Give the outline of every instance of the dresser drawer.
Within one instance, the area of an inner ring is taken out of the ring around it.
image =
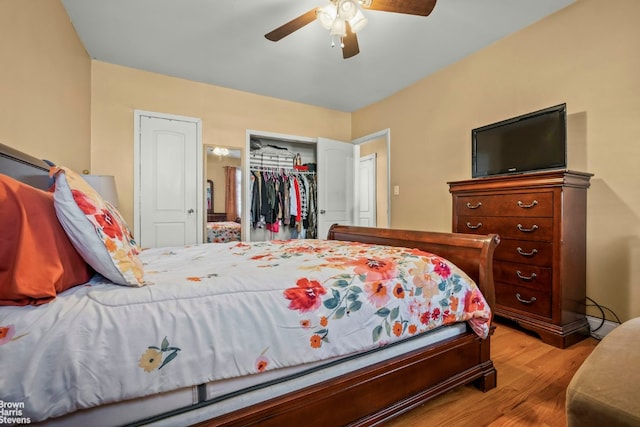
[[[459,215],[464,216],[518,216],[551,217],[553,214],[553,192],[536,192],[534,193],[521,193],[494,195],[461,196],[456,198],[455,212]]]
[[[551,298],[549,293],[528,288],[506,284],[501,282],[496,282],[495,286],[496,304],[537,315],[547,317],[551,317]]]
[[[553,244],[550,242],[546,242],[527,240],[518,240],[501,238],[501,242],[496,249],[494,253],[494,259],[519,263],[523,263],[548,267],[552,266],[553,254]]]
[[[503,238],[542,241],[551,241],[553,236],[553,218],[525,217],[526,218],[509,217],[502,218],[498,217],[491,217],[469,216],[467,217],[457,217],[456,231],[463,233],[477,233],[481,234],[496,233]]]
[[[522,264],[499,261],[494,262],[494,263],[494,281],[507,283],[547,292],[551,292],[552,276],[552,272],[551,268]]]

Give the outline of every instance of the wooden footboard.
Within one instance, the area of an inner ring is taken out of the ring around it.
[[[496,371],[490,358],[490,338],[482,340],[469,330],[464,334],[426,347],[377,364],[250,407],[227,414],[199,424],[197,426],[301,426],[310,427],[378,425],[458,386],[472,382],[481,390],[486,391],[496,386]],[[493,252],[499,241],[498,235],[474,235],[409,231],[335,225],[329,230],[328,239],[418,248],[444,257],[455,263],[478,283],[488,302],[492,305],[494,300],[492,269]]]
[[[495,296],[493,277],[493,253],[500,240],[498,234],[482,235],[402,230],[352,226],[334,224],[330,229],[328,235],[328,240],[354,241],[358,242],[415,248],[438,255],[451,261],[467,273],[478,285],[490,306],[494,308]]]

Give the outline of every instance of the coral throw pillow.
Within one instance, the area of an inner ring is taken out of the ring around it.
[[[131,286],[144,286],[142,262],[138,259],[139,248],[133,239],[128,227],[117,210],[103,199],[80,175],[67,168],[53,166],[50,173],[55,177],[54,205],[58,218],[72,243],[83,258],[99,273],[116,284]]]
[[[0,173],[0,305],[38,305],[46,303],[54,299],[57,293],[88,281],[94,273],[71,243],[55,215],[53,194],[32,187]]]

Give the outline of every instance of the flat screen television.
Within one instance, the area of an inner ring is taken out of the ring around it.
[[[472,130],[472,178],[537,171],[542,170],[566,168],[567,163],[566,154],[566,104],[559,105],[547,108],[477,128]]]

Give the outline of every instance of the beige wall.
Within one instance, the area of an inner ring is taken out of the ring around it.
[[[90,167],[90,84],[91,76],[90,59],[73,28],[64,9],[58,0],[34,0],[24,1],[2,0],[0,4],[0,142],[40,158],[45,158],[81,171]]]
[[[247,129],[309,137],[323,136],[340,140],[349,140],[351,135],[351,118],[350,114],[195,82],[110,64],[98,61],[92,61],[91,132],[91,164],[93,173],[115,175],[120,199],[120,209],[128,222],[133,224],[133,122],[135,109],[200,118],[202,122],[203,144],[244,148]]]
[[[391,184],[401,186],[400,196],[392,196],[392,227],[451,231],[451,201],[446,181],[471,178],[470,132],[472,128],[563,102],[567,103],[569,118],[568,164],[571,169],[595,173],[588,195],[588,272],[587,295],[611,309],[624,319],[640,315],[640,199],[640,142],[640,26],[636,23],[640,12],[640,0],[580,0],[571,6],[453,65],[382,101],[354,113],[352,123],[355,138],[385,127],[391,128]]]

